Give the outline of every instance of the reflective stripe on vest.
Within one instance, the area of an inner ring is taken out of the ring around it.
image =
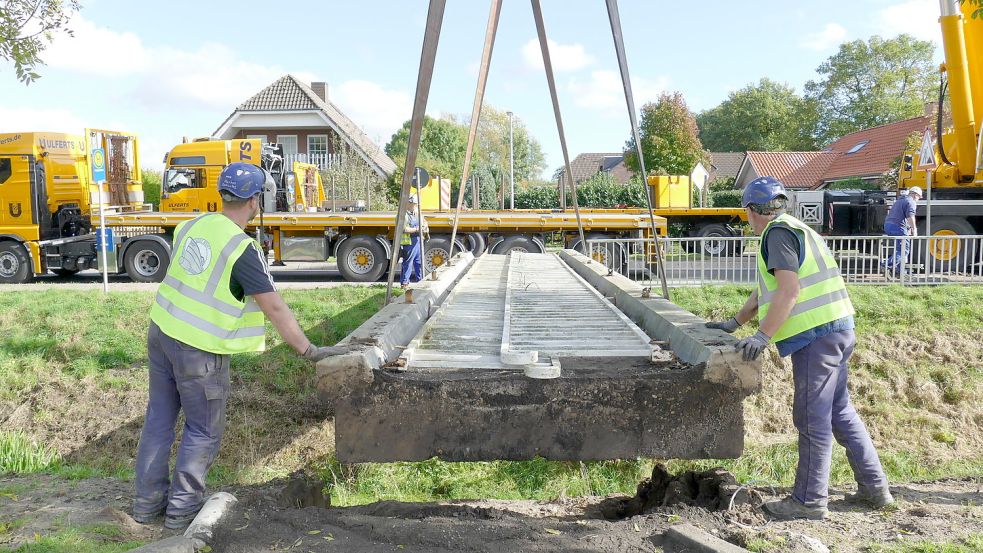
[[[769,223],[762,234],[762,241],[770,228],[775,225],[787,228],[803,237],[804,255],[798,273],[799,296],[788,317],[772,338],[777,342],[818,326],[853,314],[854,310],[836,262],[821,236],[803,223],[785,213]],[[758,292],[759,322],[764,320],[778,287],[777,279],[768,272],[761,248],[757,254],[758,275]]]
[[[232,267],[249,245],[250,237],[225,216],[207,214],[179,225],[176,230],[171,264],[160,287],[150,316],[166,335],[202,350],[217,353],[233,353],[264,350],[265,319],[259,307],[251,297],[241,301],[232,296],[229,286]],[[203,243],[204,249],[192,250],[203,254],[192,256],[191,264],[184,258],[191,237]],[[213,257],[211,245],[222,244],[221,250]],[[205,265],[196,269],[195,262]]]

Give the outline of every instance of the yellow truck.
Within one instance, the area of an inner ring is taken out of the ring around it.
[[[96,243],[93,228],[100,206],[110,213],[127,213],[150,209],[143,202],[143,191],[140,179],[137,138],[129,134],[88,128],[82,135],[45,132],[0,133],[0,283],[19,283],[50,271],[65,275],[97,267]],[[90,178],[90,151],[101,147],[105,153],[106,181],[102,197],[96,184]]]

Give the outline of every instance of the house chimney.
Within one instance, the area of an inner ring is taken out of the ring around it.
[[[323,100],[326,101],[328,100],[327,95],[327,86],[326,82],[311,82],[311,88],[315,94]]]

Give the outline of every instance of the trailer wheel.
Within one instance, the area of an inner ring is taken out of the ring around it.
[[[968,271],[972,271],[972,265],[979,261],[980,252],[968,251],[966,242],[955,239],[961,236],[976,234],[975,229],[966,219],[959,217],[939,217],[932,220],[932,239],[928,240],[929,258],[935,271],[955,271],[964,269]],[[911,263],[916,264],[924,263],[925,256],[923,246],[924,242],[914,242],[912,250]],[[925,219],[918,221],[919,236],[925,236]],[[976,259],[969,258],[974,255]]]
[[[507,255],[512,252],[533,253],[543,253],[536,241],[530,237],[522,235],[516,235],[504,239],[496,248],[495,253]]]
[[[598,245],[591,253],[592,259],[610,269],[627,276],[629,263],[628,254],[622,242],[613,242],[605,245]],[[586,248],[582,246],[580,238],[576,237],[570,242],[569,249],[573,249],[586,255]],[[609,240],[614,237],[604,234],[589,234],[585,237],[589,243],[592,240]]]
[[[148,240],[140,240],[128,247],[123,259],[124,269],[131,280],[144,283],[160,282],[164,279],[170,260],[170,254],[165,247],[156,241]]]
[[[364,236],[355,236],[345,240],[339,245],[337,255],[337,263],[339,271],[344,279],[351,282],[374,282],[379,280],[385,271],[387,258],[385,251],[381,244],[373,238]]]
[[[740,248],[738,242],[726,240],[713,240],[716,238],[726,238],[734,236],[725,224],[713,223],[702,226],[698,229],[695,236],[701,238],[696,253],[711,257],[726,257],[740,255]]]
[[[468,233],[467,238],[469,250],[476,258],[485,253],[487,247],[487,243],[483,235],[479,233]]]
[[[18,284],[28,282],[33,275],[33,272],[28,254],[23,245],[17,242],[11,241],[0,242],[0,283],[9,284]]]

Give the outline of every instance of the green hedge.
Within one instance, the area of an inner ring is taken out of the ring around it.
[[[717,190],[710,193],[710,206],[719,208],[734,207],[741,207],[742,190]]]

